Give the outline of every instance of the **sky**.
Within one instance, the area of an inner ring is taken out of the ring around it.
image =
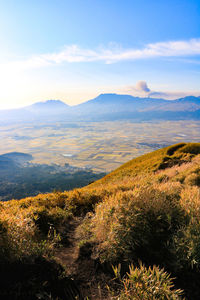
[[[32,1],[20,0],[0,0],[0,109],[26,106],[38,101],[44,101],[48,99],[59,99],[70,105],[75,105],[97,96],[101,93],[112,93],[129,94],[137,96],[163,97],[167,99],[173,99],[187,95],[200,95],[200,0],[83,0],[36,0]]]

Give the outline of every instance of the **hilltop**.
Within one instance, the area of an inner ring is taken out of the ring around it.
[[[46,100],[48,101],[41,102],[37,102],[27,107],[26,108],[27,111],[37,114],[48,114],[52,115],[57,114],[61,114],[66,111],[67,113],[69,106],[67,104],[59,100]]]
[[[26,153],[16,152],[11,152],[7,153],[0,155],[0,159],[6,159],[14,162],[21,163],[21,164],[25,162],[27,162],[33,159],[32,155]]]
[[[0,210],[0,221],[1,239],[0,258],[2,269],[4,273],[0,285],[2,290],[10,296],[4,299],[86,299],[87,295],[89,299],[168,299],[198,299],[200,295],[199,283],[200,273],[200,259],[199,252],[200,238],[199,213],[200,195],[200,143],[180,143],[144,155],[130,161],[101,179],[85,187],[67,192],[58,192],[1,203]]]

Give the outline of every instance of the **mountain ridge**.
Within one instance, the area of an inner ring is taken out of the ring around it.
[[[68,107],[69,105],[64,102],[60,100],[55,100],[51,99],[53,100],[48,100],[37,102],[36,102],[33,104],[27,107],[30,107],[28,108],[35,107],[40,107],[38,108],[46,107],[46,106],[54,108],[55,107]]]
[[[108,94],[101,94],[94,98],[77,105],[70,106],[60,100],[48,100],[44,102],[37,102],[29,106],[24,107],[20,109],[8,110],[0,111],[0,116],[3,121],[33,121],[43,119],[44,121],[49,119],[50,116],[52,121],[69,121],[73,120],[90,121],[108,121],[124,119],[141,120],[151,120],[156,119],[165,120],[194,119],[200,119],[200,97],[190,96],[173,100],[168,100],[160,98],[135,97],[130,95],[116,94],[112,93]]]

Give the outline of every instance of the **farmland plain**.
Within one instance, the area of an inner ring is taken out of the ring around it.
[[[200,121],[176,121],[140,122],[136,123],[129,121],[117,122],[81,122],[71,123],[73,122],[41,123],[36,124],[32,123],[5,125],[0,126],[1,145],[0,146],[0,154],[16,151],[18,152],[29,153],[33,156],[33,163],[48,164],[55,164],[64,165],[66,162],[73,166],[84,168],[89,168],[96,172],[108,172],[114,169],[133,158],[174,143],[183,142],[200,142]]]

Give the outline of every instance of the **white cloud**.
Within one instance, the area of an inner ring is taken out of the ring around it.
[[[27,59],[21,61],[15,62],[10,63],[13,67],[22,69],[43,67],[51,65],[61,64],[65,62],[69,63],[101,61],[108,64],[114,63],[122,61],[134,60],[150,58],[165,57],[185,57],[197,55],[200,55],[200,38],[183,41],[171,41],[154,43],[148,44],[144,47],[140,49],[124,49],[115,45],[112,45],[107,48],[89,49],[80,48],[79,46],[75,45],[65,46],[63,50],[58,52],[35,55]]]

